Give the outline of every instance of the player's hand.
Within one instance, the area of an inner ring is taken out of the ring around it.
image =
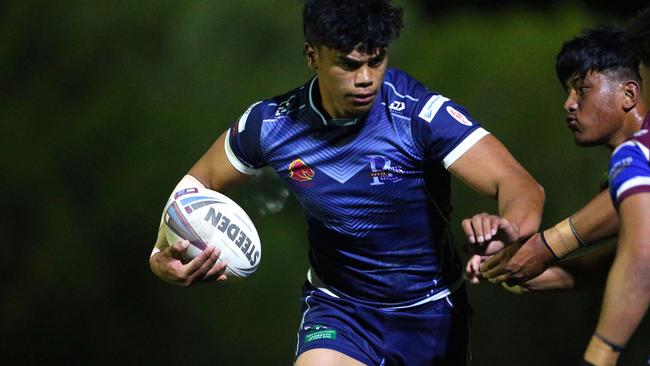
[[[478,284],[482,278],[482,276],[480,272],[480,268],[481,264],[485,262],[490,256],[485,256],[473,255],[468,261],[466,265],[465,274],[465,278],[472,284]]]
[[[506,281],[510,284],[521,284],[543,273],[556,258],[543,242],[539,233],[537,233],[524,243],[512,245],[506,248],[498,253],[481,265],[480,271],[482,276],[492,282],[502,282]]]
[[[215,247],[208,247],[198,256],[186,263],[182,260],[188,247],[189,242],[185,240],[179,240],[174,245],[164,249],[150,258],[150,266],[155,275],[161,279],[172,284],[180,286],[189,286],[198,282],[204,282],[225,281],[227,278],[224,272],[228,263],[222,262],[215,264],[220,254],[220,250]]]
[[[506,219],[502,217],[485,213],[479,213],[470,218],[463,220],[461,224],[464,231],[467,236],[468,240],[472,245],[474,252],[481,255],[492,255],[500,251],[506,246],[516,242],[519,238],[519,230],[517,226]]]

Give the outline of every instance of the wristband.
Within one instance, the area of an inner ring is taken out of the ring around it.
[[[597,366],[615,366],[620,353],[620,351],[615,350],[613,346],[617,347],[617,349],[622,350],[621,347],[604,340],[603,338],[595,334],[594,334],[591,339],[583,357],[585,361]]]
[[[579,243],[581,247],[586,247],[587,245],[578,233],[574,225],[572,220],[572,216],[571,215],[568,219],[568,222],[572,232],[575,237]]]
[[[560,258],[573,251],[579,248],[581,242],[574,233],[574,229],[570,218],[568,218],[543,232],[541,236],[545,243],[556,257],[556,258]]]

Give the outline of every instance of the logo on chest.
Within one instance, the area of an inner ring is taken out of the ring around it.
[[[295,159],[290,163],[289,168],[289,177],[297,181],[307,181],[312,180],[315,174],[314,170],[305,164],[305,162],[301,159]]]
[[[398,175],[404,173],[401,167],[392,165],[394,164],[387,158],[381,155],[370,155],[366,157],[369,159],[370,169],[370,176],[371,180],[370,185],[382,185],[386,183],[390,183],[400,181],[402,178]]]

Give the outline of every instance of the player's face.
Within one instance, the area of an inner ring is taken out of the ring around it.
[[[370,53],[361,52],[356,49],[349,53],[345,53],[325,46],[315,47],[306,43],[305,49],[308,60],[308,65],[317,72],[323,108],[334,118],[354,118],[367,112],[373,104],[383,80],[387,65],[387,53],[385,49],[377,49]]]
[[[569,94],[564,104],[564,108],[567,113],[566,122],[574,137],[575,143],[580,146],[588,146],[610,144],[619,139],[623,129],[625,115],[623,105],[625,95],[623,83],[612,78],[603,73],[590,70],[584,78],[574,77],[567,82]]]
[[[641,92],[646,103],[646,104],[650,106],[650,65],[644,64],[646,63],[641,63],[639,68],[640,74],[642,78],[642,87]]]

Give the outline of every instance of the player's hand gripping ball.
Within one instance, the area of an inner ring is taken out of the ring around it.
[[[172,245],[181,239],[188,240],[190,244],[187,250],[187,260],[198,256],[207,246],[215,246],[221,250],[220,259],[216,262],[225,261],[227,265],[225,274],[229,277],[247,278],[256,271],[261,259],[261,243],[257,232],[251,220],[242,208],[225,195],[205,188],[187,188],[174,193],[167,203],[164,214],[164,230],[168,243]]]

